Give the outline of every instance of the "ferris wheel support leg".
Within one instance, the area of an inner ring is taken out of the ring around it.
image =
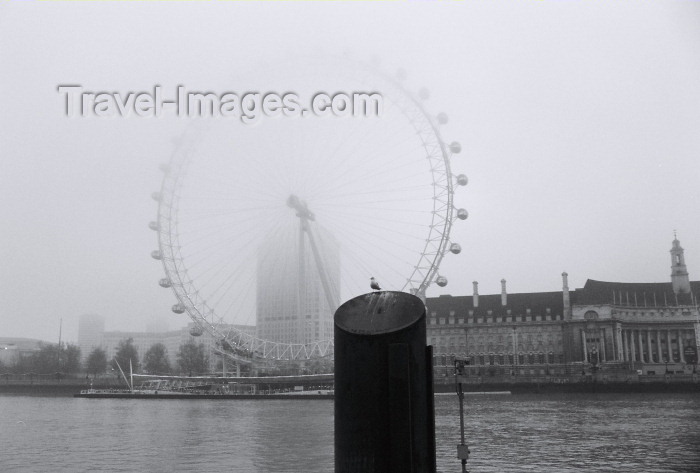
[[[304,226],[302,222],[299,234],[299,249],[298,272],[298,294],[297,307],[299,320],[302,320],[305,313],[304,301],[306,296],[305,273],[305,251],[304,230]]]
[[[314,256],[314,258],[328,305],[331,311],[335,311],[336,307],[330,289],[327,278],[326,273],[321,260],[320,254],[314,240],[308,221],[303,220],[303,226],[309,238],[310,245]]]

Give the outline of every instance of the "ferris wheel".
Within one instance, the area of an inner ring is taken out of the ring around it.
[[[449,240],[453,222],[467,219],[467,211],[454,205],[454,191],[469,182],[464,174],[453,175],[451,158],[462,150],[458,142],[445,143],[439,129],[449,121],[443,112],[432,116],[425,107],[430,94],[424,88],[412,94],[405,85],[405,73],[390,75],[377,73],[372,66],[345,63],[341,68],[307,66],[299,77],[284,74],[284,84],[270,86],[282,91],[292,83],[300,93],[322,90],[377,90],[383,98],[381,117],[265,119],[253,127],[221,119],[195,120],[177,140],[169,162],[160,166],[163,174],[160,190],[151,195],[158,205],[157,218],[148,225],[158,236],[158,248],[150,255],[162,263],[165,274],[158,284],[173,291],[177,300],[171,311],[188,315],[194,323],[191,333],[195,337],[207,332],[217,343],[219,351],[239,363],[254,363],[269,360],[301,360],[333,356],[333,312],[343,301],[369,291],[369,279],[374,276],[384,289],[410,292],[424,299],[430,285],[446,286],[447,278],[438,272],[443,256],[462,252],[459,243]]]

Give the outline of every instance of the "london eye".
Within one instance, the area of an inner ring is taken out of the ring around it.
[[[446,143],[439,132],[448,120],[444,112],[434,115],[427,111],[428,91],[410,92],[402,73],[387,75],[375,72],[368,66],[355,64],[330,77],[326,67],[321,74],[308,66],[297,80],[287,75],[277,90],[292,82],[302,94],[325,89],[378,91],[384,99],[380,117],[280,118],[249,126],[220,119],[197,120],[177,139],[169,162],[160,166],[163,173],[160,189],[151,196],[157,203],[157,218],[148,225],[158,235],[158,247],[151,256],[162,263],[165,275],[158,284],[173,291],[176,299],[171,311],[191,317],[193,337],[208,332],[222,354],[239,363],[333,358],[333,312],[343,301],[369,291],[370,276],[381,282],[383,289],[411,292],[423,299],[431,284],[446,286],[447,278],[438,271],[444,256],[461,252],[460,244],[449,239],[452,224],[467,217],[467,210],[454,206],[455,189],[468,183],[465,174],[453,175],[451,159],[462,150],[458,142]]]

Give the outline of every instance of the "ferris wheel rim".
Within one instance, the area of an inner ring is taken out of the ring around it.
[[[221,343],[228,343],[230,347],[236,347],[234,354],[222,349],[230,357],[243,363],[273,359],[278,360],[296,360],[330,356],[333,351],[333,340],[321,339],[306,343],[290,343],[267,340],[246,332],[229,323],[201,297],[195,283],[189,276],[185,259],[181,253],[177,228],[178,190],[182,184],[183,172],[192,159],[192,152],[201,136],[201,124],[189,127],[179,139],[163,177],[157,199],[158,203],[157,226],[159,253],[168,285],[175,294],[178,304],[197,326],[205,330]],[[450,161],[450,153],[433,118],[415,96],[409,92],[395,79],[381,74],[385,80],[395,88],[398,98],[405,101],[405,107],[399,107],[400,111],[409,121],[421,138],[423,148],[428,154],[427,159],[431,160],[431,173],[434,202],[429,234],[417,263],[401,290],[406,290],[424,299],[426,290],[437,276],[440,264],[446,252],[453,220],[453,197],[454,191]]]

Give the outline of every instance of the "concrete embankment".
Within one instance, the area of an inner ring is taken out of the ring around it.
[[[0,395],[15,395],[68,397],[90,387],[84,378],[66,378],[59,381],[46,381],[46,380],[30,382],[31,381],[15,380],[0,382]],[[112,380],[97,380],[101,382],[94,382],[92,387],[96,389],[101,389],[124,388],[124,385]]]
[[[468,392],[487,392],[510,391],[513,395],[533,393],[603,393],[607,392],[614,393],[643,393],[647,392],[652,393],[700,392],[700,383],[678,382],[615,382],[602,383],[590,382],[581,382],[579,383],[497,383],[463,384],[463,391]],[[435,393],[455,392],[455,384],[440,384],[435,386]]]
[[[700,383],[686,380],[617,382],[587,382],[553,383],[520,382],[516,383],[498,382],[469,383],[463,385],[463,391],[468,392],[496,392],[509,391],[514,395],[532,393],[549,393],[628,392],[647,392],[654,393],[693,392],[700,393]],[[90,388],[83,380],[68,380],[67,382],[39,383],[0,383],[0,395],[14,395],[71,397],[82,390]],[[435,393],[455,393],[455,383],[440,382],[435,384],[434,389]],[[125,389],[124,385],[108,381],[104,383],[94,383],[93,388],[98,389]]]

